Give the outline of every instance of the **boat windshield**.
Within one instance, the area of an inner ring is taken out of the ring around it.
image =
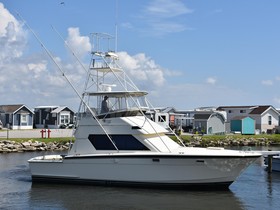
[[[148,105],[146,100],[144,96],[147,93],[143,92],[110,92],[104,93],[98,92],[100,93],[91,93],[90,96],[94,95],[97,97],[92,97],[91,106],[92,110],[98,115],[105,115],[109,113],[110,113],[112,117],[114,112],[115,113],[114,115],[118,116],[120,115],[116,113],[126,113],[126,116],[133,116],[138,114],[140,108],[143,112],[144,111],[148,109]]]

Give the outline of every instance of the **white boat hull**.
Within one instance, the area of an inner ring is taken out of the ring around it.
[[[96,156],[86,156],[67,158],[58,160],[59,156],[49,156],[33,158],[29,162],[33,181],[47,181],[70,182],[117,185],[115,184],[128,185],[159,186],[173,187],[199,186],[228,187],[240,174],[247,166],[256,160],[256,157],[197,157],[166,155],[159,156],[147,155],[134,155],[126,156],[115,155],[107,156],[98,155]]]

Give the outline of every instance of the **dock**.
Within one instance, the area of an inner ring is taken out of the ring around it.
[[[267,165],[267,169],[266,167],[268,173],[272,173],[272,171],[279,171],[280,173],[280,151],[272,151],[268,150],[270,151],[254,151],[259,153],[263,154],[262,155],[265,159],[265,164]]]

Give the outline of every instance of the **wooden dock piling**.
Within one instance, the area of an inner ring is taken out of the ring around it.
[[[272,173],[272,161],[273,155],[268,155],[267,158],[267,169],[268,173]]]

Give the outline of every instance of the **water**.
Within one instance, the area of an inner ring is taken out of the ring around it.
[[[59,210],[78,209],[99,209],[103,210],[118,209],[122,210],[127,209],[137,210],[152,209],[174,210],[179,209],[232,209],[236,210],[241,209],[279,209],[280,203],[280,173],[275,172],[268,174],[264,169],[263,163],[261,158],[252,165],[240,176],[236,182],[231,185],[229,191],[197,191],[144,189],[134,188],[109,187],[49,184],[32,184],[27,160],[32,157],[45,154],[43,152],[33,153],[26,153],[0,154],[0,209],[55,209]]]

